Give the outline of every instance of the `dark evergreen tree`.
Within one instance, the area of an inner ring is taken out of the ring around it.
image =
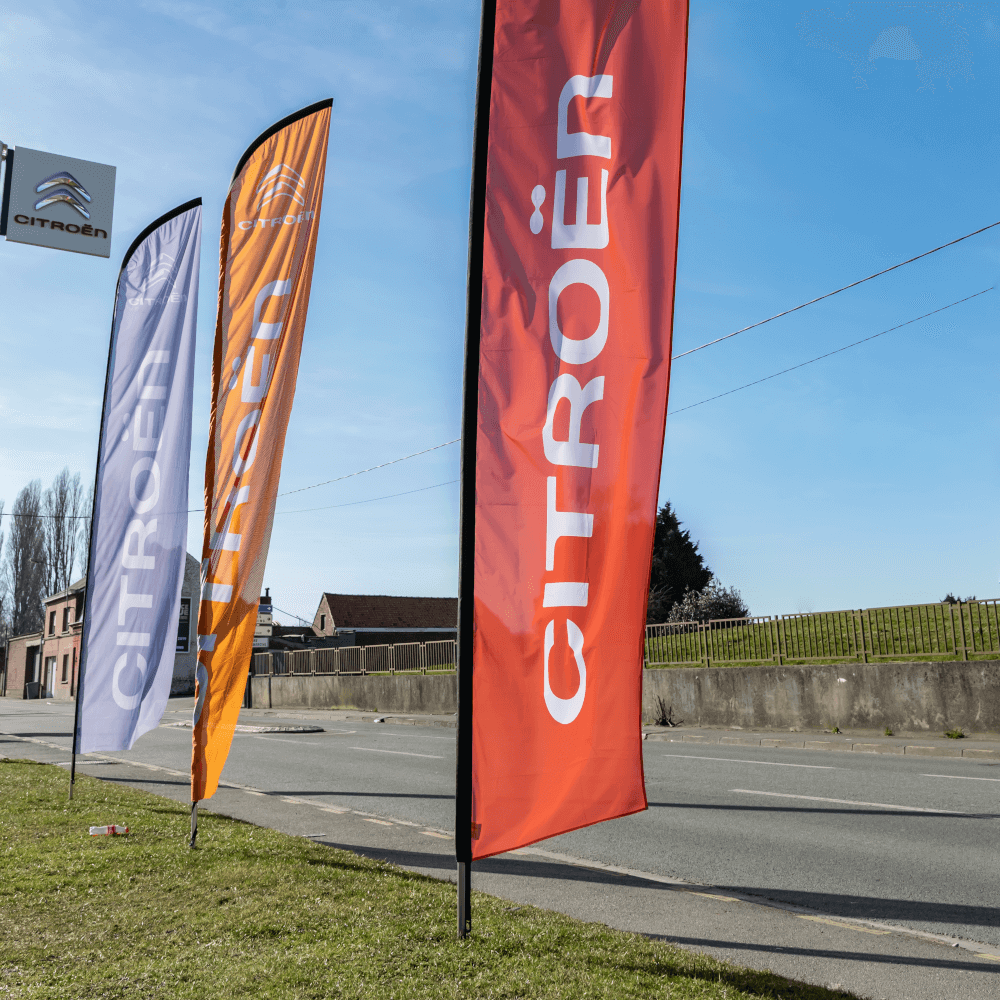
[[[674,604],[681,600],[687,591],[702,591],[709,583],[713,575],[699,552],[697,543],[691,540],[689,531],[683,529],[668,500],[657,514],[650,580],[650,594],[647,610],[647,623],[660,623],[666,621]]]

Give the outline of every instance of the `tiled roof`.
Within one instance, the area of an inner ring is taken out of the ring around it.
[[[66,597],[81,590],[85,589],[86,585],[86,576],[84,576],[64,590],[44,598],[43,603],[47,604]]]
[[[330,610],[334,626],[338,629],[367,628],[454,628],[457,622],[457,598],[402,597],[377,595],[352,595],[325,593],[324,597]]]

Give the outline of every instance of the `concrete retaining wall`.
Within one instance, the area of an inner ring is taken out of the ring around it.
[[[749,729],[846,728],[891,728],[901,731],[942,731],[955,727],[976,731],[1000,731],[1000,661],[927,663],[891,663],[723,668],[645,669],[643,693],[643,722],[655,723],[659,710],[658,698],[688,725],[740,727]]]
[[[654,723],[659,713],[658,698],[688,725],[739,727],[750,729],[847,728],[891,728],[902,732],[943,731],[956,726],[971,731],[1000,731],[1000,661],[958,662],[892,663],[730,668],[684,668],[643,670],[643,723]],[[451,714],[457,711],[456,675],[408,675],[326,676],[301,675],[252,678],[254,708],[354,708],[359,710],[406,714]]]
[[[357,710],[405,714],[454,714],[457,710],[457,676],[453,674],[401,675],[317,675],[259,676],[251,678],[253,708],[352,708]]]

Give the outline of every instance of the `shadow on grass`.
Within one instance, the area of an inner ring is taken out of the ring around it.
[[[110,784],[127,786],[154,785],[167,785],[190,788],[190,779],[182,780],[171,778],[152,778],[146,779],[130,777],[121,777],[103,773],[99,775],[88,775]]]

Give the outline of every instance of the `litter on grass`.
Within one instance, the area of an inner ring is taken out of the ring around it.
[[[118,836],[127,835],[129,831],[128,826],[118,825],[108,825],[106,826],[91,826],[89,830],[90,836]]]

